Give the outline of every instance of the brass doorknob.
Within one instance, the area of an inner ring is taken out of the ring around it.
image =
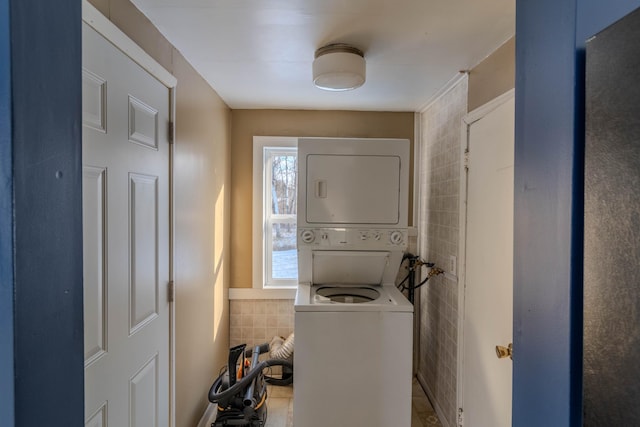
[[[502,346],[498,345],[495,348],[497,357],[500,359],[508,357],[513,360],[513,344],[509,343],[507,347]]]

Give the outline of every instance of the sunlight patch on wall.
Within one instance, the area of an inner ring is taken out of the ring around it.
[[[225,206],[224,201],[225,188],[222,184],[217,196],[214,210],[215,214],[214,221],[214,280],[214,314],[214,330],[213,342],[216,342],[222,329],[222,320],[225,306],[224,283],[224,267],[223,263],[224,245]]]

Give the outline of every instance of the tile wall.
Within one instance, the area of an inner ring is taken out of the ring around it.
[[[468,81],[465,77],[433,103],[421,116],[422,148],[421,152],[420,183],[421,190],[419,230],[420,236],[419,252],[423,259],[432,262],[444,270],[448,269],[450,256],[458,256],[459,223],[460,167],[462,128],[462,120],[467,112]],[[426,388],[430,398],[437,409],[443,425],[455,426],[457,415],[456,399],[457,361],[458,283],[457,277],[450,273],[432,278],[420,291],[420,324],[418,377]]]
[[[239,299],[230,301],[230,347],[243,343],[250,347],[271,341],[274,336],[278,335],[287,338],[294,330],[294,310],[293,306],[294,300],[250,300]]]

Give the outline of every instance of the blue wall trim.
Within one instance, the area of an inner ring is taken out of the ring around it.
[[[640,0],[516,0],[516,141],[515,166],[514,319],[514,349],[513,426],[580,426],[582,422],[582,283],[583,234],[584,52],[585,40],[639,6]]]
[[[577,349],[572,347],[572,310],[571,287],[572,223],[574,142],[574,82],[575,78],[574,39],[575,0],[542,0],[517,2],[516,17],[516,110],[514,260],[514,360],[513,418],[515,426],[571,426],[571,377]]]
[[[79,427],[84,425],[84,379],[82,265],[81,77],[81,0],[10,0],[12,81],[14,218],[15,242],[14,274],[15,286],[15,422],[17,426],[42,426]]]
[[[14,322],[13,291],[14,287],[13,270],[13,217],[12,146],[11,107],[11,80],[10,69],[11,63],[9,13],[9,0],[0,0],[0,397],[0,415],[2,422],[9,426],[14,425]]]

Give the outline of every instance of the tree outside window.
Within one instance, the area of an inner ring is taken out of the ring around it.
[[[297,213],[297,153],[294,147],[264,147],[265,167],[265,183],[271,184],[265,190],[265,266],[266,286],[296,285],[297,281],[296,217]]]

